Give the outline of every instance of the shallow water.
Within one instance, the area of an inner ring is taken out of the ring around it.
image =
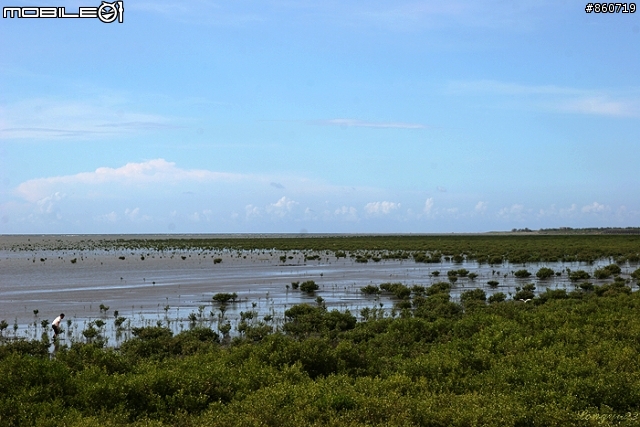
[[[386,260],[361,264],[349,258],[338,258],[320,252],[321,260],[305,261],[301,253],[288,253],[292,258],[281,264],[279,251],[183,251],[169,252],[110,250],[72,251],[51,250],[23,251],[2,250],[0,254],[0,317],[10,324],[4,335],[39,338],[43,331],[50,333],[50,323],[61,311],[66,314],[65,325],[67,341],[82,339],[81,331],[94,319],[103,319],[106,323],[102,331],[113,346],[129,335],[117,336],[113,323],[115,311],[128,319],[128,326],[167,325],[177,332],[190,326],[188,316],[194,312],[198,323],[216,328],[221,313],[211,297],[220,292],[238,293],[238,302],[228,305],[224,320],[236,327],[242,312],[255,311],[259,314],[254,321],[272,315],[274,327],[283,323],[285,310],[295,304],[304,303],[316,304],[316,298],[321,297],[328,309],[350,310],[356,316],[363,307],[382,307],[390,314],[394,301],[390,296],[366,297],[359,290],[369,284],[379,285],[386,282],[400,282],[408,286],[417,285],[428,286],[436,282],[447,280],[447,270],[464,268],[479,275],[476,279],[461,278],[452,287],[451,295],[454,300],[465,290],[483,288],[488,296],[499,291],[511,296],[524,283],[536,283],[538,293],[557,288],[574,289],[574,284],[569,281],[566,269],[592,271],[613,261],[603,260],[591,265],[579,263],[545,263],[524,265],[479,266],[476,262],[428,264],[419,264],[411,260]],[[290,288],[291,282],[313,280],[321,287],[312,296]],[[561,276],[543,281],[535,279],[535,273],[541,266],[563,272]],[[512,272],[524,268],[533,274],[529,279],[516,279]],[[631,273],[636,266],[623,266],[623,277]],[[500,284],[494,290],[487,285],[487,280],[497,280]],[[105,314],[99,310],[100,304],[110,307]],[[214,264],[214,258],[222,258],[222,263]],[[440,271],[439,278],[432,275],[433,271]],[[606,282],[591,279],[594,284]],[[46,329],[40,324],[47,319]]]

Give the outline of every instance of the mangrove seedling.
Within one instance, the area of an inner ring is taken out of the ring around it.
[[[231,329],[231,325],[228,321],[226,324],[222,325],[219,326],[219,331],[225,336],[227,336],[229,333]]]
[[[7,321],[3,319],[4,320],[0,321],[0,335],[3,335],[4,331],[5,330],[7,329],[9,325],[8,325]]]
[[[114,325],[115,323],[116,328],[120,329],[125,321],[126,321],[126,318],[124,317],[119,317],[114,320]]]

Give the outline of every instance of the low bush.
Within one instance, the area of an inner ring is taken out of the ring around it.
[[[576,270],[578,271],[573,271],[569,273],[569,277],[571,281],[575,281],[586,280],[590,279],[591,276],[585,271],[583,270]]]
[[[542,267],[537,271],[536,276],[537,278],[541,280],[545,280],[550,278],[554,276],[555,272],[551,269],[546,267]]]
[[[531,274],[528,270],[524,269],[523,269],[516,271],[514,274],[515,277],[520,278],[527,278],[531,276]]]
[[[230,301],[234,302],[237,298],[237,293],[233,292],[235,293],[219,293],[215,294],[212,298],[212,300],[221,304],[225,304]]]
[[[319,287],[313,280],[309,280],[300,284],[300,290],[307,293],[312,293],[319,289]]]
[[[376,295],[380,293],[381,291],[379,287],[375,285],[368,285],[366,286],[361,288],[360,290],[363,294],[368,295]]]

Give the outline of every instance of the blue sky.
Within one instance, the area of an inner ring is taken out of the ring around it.
[[[583,1],[285,1],[124,1],[124,22],[105,24],[96,19],[0,19],[0,233],[149,233],[272,232],[395,233],[476,232],[517,228],[640,226],[639,171],[640,131],[640,14],[586,14]],[[99,2],[0,0],[2,6],[66,6],[68,14],[83,6],[99,6]]]

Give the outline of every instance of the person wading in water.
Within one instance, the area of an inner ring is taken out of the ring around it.
[[[63,312],[60,316],[56,317],[56,319],[51,323],[54,333],[54,340],[56,339],[60,331],[60,324],[62,320],[63,320],[65,316]]]

